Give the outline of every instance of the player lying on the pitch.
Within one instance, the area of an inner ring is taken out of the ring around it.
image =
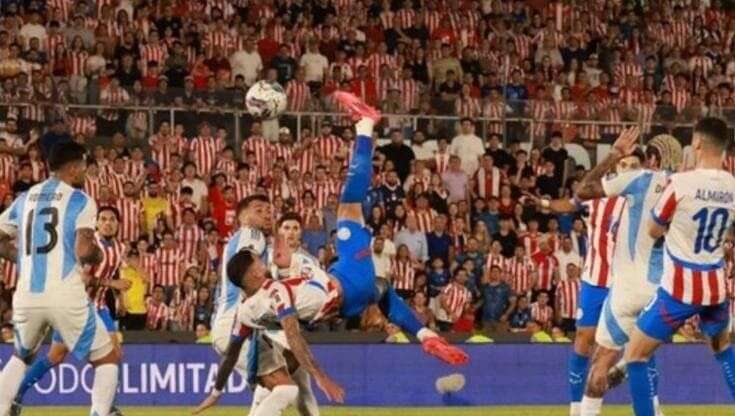
[[[200,412],[216,403],[234,366],[245,338],[257,333],[257,329],[282,328],[289,347],[300,366],[311,375],[330,400],[343,402],[344,391],[319,368],[300,332],[299,321],[312,323],[340,316],[346,318],[360,315],[370,304],[377,303],[384,314],[390,321],[415,336],[422,342],[424,351],[451,364],[459,365],[468,362],[468,356],[460,349],[450,345],[434,332],[424,327],[387,281],[376,277],[370,249],[371,233],[363,226],[362,201],[366,198],[372,175],[373,127],[380,119],[380,114],[351,94],[337,91],[334,96],[358,121],[356,125],[357,137],[338,211],[336,251],[338,258],[327,273],[322,270],[315,270],[310,275],[278,282],[267,278],[267,265],[247,251],[238,252],[227,265],[228,277],[233,284],[243,289],[247,298],[238,308],[237,324],[239,331],[233,338],[225,354],[213,391],[196,411]],[[293,401],[296,392],[288,392],[274,384],[270,395],[283,396],[282,401]]]

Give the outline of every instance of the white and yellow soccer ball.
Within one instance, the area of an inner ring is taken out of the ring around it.
[[[249,113],[254,117],[262,119],[272,119],[277,117],[285,111],[287,106],[287,97],[285,91],[278,83],[261,80],[250,87],[246,95],[246,107]]]

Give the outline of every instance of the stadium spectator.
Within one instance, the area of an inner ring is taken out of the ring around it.
[[[127,254],[124,265],[120,270],[120,279],[130,282],[130,288],[122,293],[121,303],[122,311],[120,311],[122,328],[126,330],[142,330],[146,328],[147,315],[147,311],[145,296],[150,282],[150,278],[148,274],[143,268],[141,264],[140,255],[137,249],[131,249]]]
[[[479,286],[482,323],[494,326],[498,324],[507,325],[511,314],[515,306],[516,298],[508,284],[501,279],[501,267],[494,265],[485,271]]]
[[[437,327],[442,331],[449,331],[452,327],[454,323],[461,319],[467,308],[471,307],[472,296],[471,292],[465,287],[468,279],[466,270],[459,268],[455,273],[450,283],[443,288],[439,297],[438,307],[436,315]]]

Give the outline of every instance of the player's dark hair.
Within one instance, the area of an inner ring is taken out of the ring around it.
[[[301,216],[297,213],[293,212],[287,212],[282,215],[278,220],[276,225],[276,229],[280,228],[281,225],[287,221],[294,221],[298,222],[300,226],[303,226],[302,220]]]
[[[228,261],[226,269],[228,278],[231,283],[239,288],[243,289],[243,278],[255,260],[253,253],[248,250],[240,250]]]
[[[266,195],[260,194],[253,194],[244,198],[238,203],[236,211],[236,216],[239,217],[243,211],[250,207],[251,204],[257,201],[266,203],[270,203]]]
[[[51,148],[48,160],[49,169],[54,172],[59,170],[69,164],[79,162],[85,160],[86,151],[85,147],[75,142],[61,142],[56,144]]]
[[[116,207],[108,205],[104,205],[99,208],[98,211],[97,217],[99,218],[100,215],[104,212],[111,212],[115,217],[117,221],[120,221],[120,215],[119,211]]]
[[[722,119],[714,117],[704,117],[695,125],[694,132],[699,134],[705,137],[707,141],[711,143],[720,149],[725,149],[729,147],[730,141],[730,137],[726,123]]]

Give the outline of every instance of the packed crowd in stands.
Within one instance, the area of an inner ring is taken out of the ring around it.
[[[641,123],[649,134],[668,132],[686,138],[690,121],[707,114],[735,119],[735,18],[717,1],[647,1],[644,7],[626,1],[254,0],[144,1],[126,0],[14,0],[0,2],[0,200],[5,208],[17,194],[47,176],[44,161],[47,144],[66,138],[89,145],[90,158],[85,190],[103,206],[114,206],[122,216],[117,238],[125,247],[108,251],[126,259],[121,275],[144,279],[146,286],[118,305],[118,312],[145,315],[144,324],[131,319],[128,329],[191,330],[209,324],[223,242],[233,229],[236,202],[256,191],[271,197],[274,218],[293,210],[304,219],[304,247],[326,265],[330,261],[338,198],[354,132],[346,116],[320,117],[317,123],[296,124],[286,115],[279,126],[242,116],[242,137],[235,137],[226,109],[244,110],[246,89],[260,78],[280,83],[287,92],[289,112],[338,111],[328,94],[338,89],[351,91],[388,114],[375,135],[384,143],[376,152],[373,185],[364,209],[368,226],[374,231],[373,255],[378,275],[389,279],[430,327],[470,333],[474,328],[556,334],[573,330],[582,261],[589,246],[581,215],[556,215],[538,208],[525,193],[554,198],[570,196],[584,169],[568,156],[564,142],[594,143],[616,137],[624,122]],[[8,322],[16,269],[12,263],[2,262],[1,322]],[[380,319],[368,316],[338,328],[384,329]],[[123,110],[82,108],[80,104],[136,107]],[[167,107],[181,108],[172,124]],[[432,120],[435,115],[457,117],[453,120]],[[564,123],[571,120],[591,120],[595,123]]]

